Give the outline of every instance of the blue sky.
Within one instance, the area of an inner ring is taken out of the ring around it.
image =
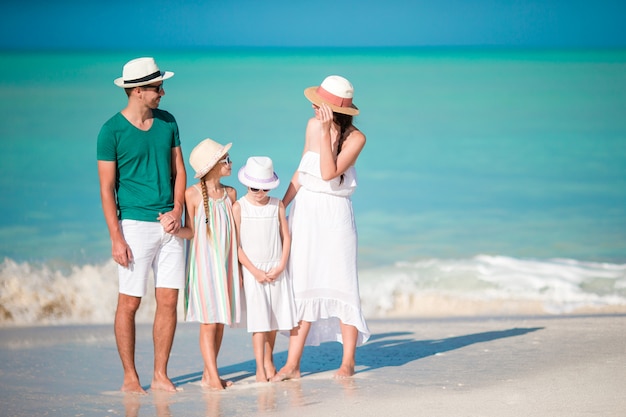
[[[382,0],[311,0],[211,0],[207,1],[143,0],[62,0],[4,0],[0,17],[0,49],[52,49],[183,48],[245,46],[332,47],[375,46],[449,46],[606,47],[626,47],[626,0]]]

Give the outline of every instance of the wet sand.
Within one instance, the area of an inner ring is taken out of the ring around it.
[[[241,329],[226,329],[219,361],[221,375],[236,383],[224,392],[207,391],[200,386],[202,363],[198,345],[198,325],[186,323],[179,324],[169,366],[170,376],[180,391],[172,394],[148,390],[145,396],[129,395],[119,392],[122,375],[111,325],[10,328],[0,328],[0,416],[153,416],[164,417],[284,415],[303,417],[314,416],[515,416],[626,416],[626,315],[569,316],[368,320],[373,335],[368,343],[358,349],[356,375],[348,380],[334,380],[332,376],[340,361],[341,345],[332,343],[306,348],[302,368],[302,379],[278,383],[256,384],[250,335]],[[152,357],[151,326],[140,324],[137,336],[137,366],[144,387],[148,388],[151,379]],[[278,336],[275,363],[280,368],[286,359],[287,337]]]

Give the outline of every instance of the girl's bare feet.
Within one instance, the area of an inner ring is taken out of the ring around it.
[[[268,365],[265,365],[264,371],[268,381],[276,375],[276,369],[274,365],[272,364]]]
[[[222,390],[233,385],[232,381],[224,380],[220,378],[217,379],[217,380],[209,378],[210,379],[205,379],[204,376],[201,382],[201,387],[206,388],[213,390]]]
[[[298,369],[288,369],[284,367],[269,380],[272,382],[278,382],[291,379],[299,379],[301,375],[300,374],[300,370]]]

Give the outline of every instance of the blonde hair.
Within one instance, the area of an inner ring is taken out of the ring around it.
[[[209,217],[210,219],[209,210],[209,206],[208,195],[206,187],[205,181],[204,181],[208,173],[205,176],[200,179],[204,207],[205,213],[205,220],[207,237],[211,235],[210,230]]]

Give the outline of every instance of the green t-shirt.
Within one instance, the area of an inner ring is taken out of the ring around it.
[[[97,160],[112,161],[117,163],[116,182],[116,194],[119,219],[128,219],[157,222],[158,213],[164,213],[173,210],[173,188],[171,158],[172,148],[180,146],[179,130],[175,119],[168,111],[153,109],[153,126],[147,131],[142,131],[130,123],[121,113],[117,113],[102,126],[97,141]]]

